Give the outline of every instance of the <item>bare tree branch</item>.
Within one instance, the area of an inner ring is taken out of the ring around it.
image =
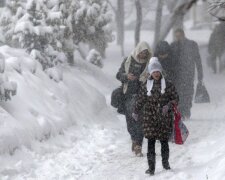
[[[159,40],[164,40],[165,38],[168,34],[176,22],[179,17],[186,14],[190,9],[198,0],[188,0],[190,1],[184,0],[179,0],[179,2],[170,16],[162,29],[162,30]]]

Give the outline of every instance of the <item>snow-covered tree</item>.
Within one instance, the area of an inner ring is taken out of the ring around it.
[[[52,37],[52,28],[46,24],[47,13],[48,11],[45,1],[28,0],[26,6],[26,12],[19,20],[16,25],[14,33],[15,33],[15,39],[17,39],[19,43],[21,48],[25,48],[27,51],[31,53],[33,57],[39,61],[42,65],[44,69],[45,69],[52,66],[52,64],[51,60],[47,54],[48,54],[51,49],[49,49],[50,40]]]
[[[64,62],[66,58],[72,65],[74,59],[73,54],[75,49],[78,49],[79,43],[84,43],[89,45],[90,49],[95,49],[102,54],[100,55],[103,57],[108,43],[113,40],[111,24],[112,20],[107,2],[103,0],[38,0],[40,1],[32,0],[7,0],[7,4],[1,17],[1,30],[4,31],[4,42],[13,47],[19,47],[27,50],[30,55],[41,63],[44,69],[52,67],[59,63]]]
[[[93,48],[100,52],[103,57],[105,56],[105,50],[107,46],[107,44],[113,40],[111,24],[112,20],[110,12],[109,13],[107,2],[103,0],[80,0],[78,4],[77,2],[74,6],[73,16],[72,21],[73,33],[73,37],[75,44],[79,44],[80,42],[84,42],[89,44],[92,50],[92,48]]]
[[[48,13],[46,22],[48,26],[49,26],[52,28],[52,32],[53,32],[50,40],[50,44],[49,49],[51,49],[51,51],[49,51],[49,55],[54,63],[54,65],[66,61],[66,51],[64,51],[64,47],[65,47],[64,43],[66,40],[64,35],[66,30],[68,26],[71,27],[70,23],[67,20],[68,15],[65,15],[66,10],[65,5],[70,1],[50,0],[47,4],[49,10]],[[62,57],[63,57],[63,59],[59,59]],[[72,42],[72,38],[71,36],[71,40]],[[60,56],[57,55],[61,54],[60,55]]]
[[[13,45],[13,39],[12,39],[15,27],[15,25],[18,20],[18,19],[22,17],[24,13],[24,1],[20,0],[6,0],[5,5],[5,6],[2,10],[0,16],[0,31],[2,35],[1,37],[1,41],[9,45]]]

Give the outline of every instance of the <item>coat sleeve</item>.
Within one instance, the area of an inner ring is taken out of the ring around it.
[[[127,75],[125,71],[125,66],[126,58],[121,65],[121,66],[116,76],[117,79],[123,83],[129,82],[128,81]]]
[[[169,97],[170,101],[175,102],[176,102],[177,105],[179,101],[179,96],[175,87],[171,82],[170,85],[170,99]]]
[[[173,70],[173,77],[174,79],[172,80],[175,80],[176,76],[178,76],[179,66],[179,55],[180,57],[179,53],[181,52],[178,51],[176,43],[175,42],[171,44],[171,58],[172,56],[171,60],[172,59],[171,63],[171,67],[174,67],[172,68]]]
[[[197,69],[198,75],[198,80],[201,81],[203,80],[203,70],[201,56],[200,56],[198,44],[195,42],[194,41],[193,50],[196,52],[192,54],[194,54],[194,58]]]
[[[138,94],[135,105],[134,109],[134,113],[138,114],[145,104],[146,104],[147,100],[147,95],[146,84],[147,83],[143,84]]]

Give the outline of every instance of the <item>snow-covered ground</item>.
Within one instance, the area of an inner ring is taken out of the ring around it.
[[[143,150],[145,154],[145,158],[137,158],[131,153],[129,136],[126,130],[126,125],[124,117],[117,114],[114,109],[109,106],[110,92],[120,84],[114,77],[122,61],[118,48],[113,42],[107,50],[107,57],[104,68],[102,71],[93,66],[77,60],[75,68],[62,67],[63,81],[57,83],[49,79],[47,75],[40,70],[33,74],[24,68],[23,76],[11,70],[8,75],[18,83],[18,93],[11,102],[1,103],[0,115],[1,119],[0,138],[1,149],[0,160],[0,180],[73,180],[77,179],[88,180],[141,180],[150,178],[143,173],[147,169],[146,150],[146,141]],[[186,123],[190,131],[190,136],[185,145],[181,146],[170,144],[171,150],[170,162],[173,170],[166,172],[162,169],[161,164],[159,144],[157,144],[157,162],[156,175],[150,179],[173,180],[225,180],[225,146],[224,142],[225,116],[225,90],[224,75],[213,75],[206,66],[206,53],[203,47],[201,52],[204,64],[205,82],[213,101],[209,104],[194,105],[192,113],[192,119]],[[203,46],[208,41],[209,30],[188,32],[187,36],[198,41]],[[133,46],[133,34],[128,31],[125,48],[126,54],[131,53]],[[141,39],[152,43],[153,34],[143,31]],[[172,40],[170,34],[168,41]],[[22,53],[20,57],[26,55]]]

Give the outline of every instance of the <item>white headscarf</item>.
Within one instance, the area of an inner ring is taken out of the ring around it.
[[[136,62],[141,63],[147,63],[147,64],[144,70],[140,76],[139,81],[143,82],[144,83],[145,83],[147,79],[147,75],[148,63],[150,58],[152,54],[151,48],[149,47],[148,43],[143,41],[142,43],[141,41],[133,51],[129,57],[128,55],[128,57],[124,64],[125,68],[125,71],[127,75],[129,72],[129,70],[132,59],[133,58]],[[137,58],[138,54],[141,54],[139,53],[145,50],[148,50],[149,54],[149,57],[148,58],[144,60],[140,60]],[[129,83],[124,83],[123,88],[123,93],[125,94],[127,92],[128,84]]]
[[[157,57],[152,57],[150,60],[150,62],[148,66],[148,71],[150,75],[151,76],[153,72],[159,71],[160,72],[162,76],[161,81],[161,93],[163,94],[165,93],[166,85],[165,79],[162,74],[163,69]],[[147,82],[147,95],[149,96],[153,95],[151,93],[154,83],[154,79],[148,79]]]
[[[139,43],[136,47],[131,54],[131,55],[137,62],[142,63],[146,63],[146,60],[141,60],[136,57],[143,51],[146,50],[148,50],[148,51],[150,55],[152,54],[151,49],[148,43],[144,41],[143,41]],[[148,58],[147,60],[149,60]]]

